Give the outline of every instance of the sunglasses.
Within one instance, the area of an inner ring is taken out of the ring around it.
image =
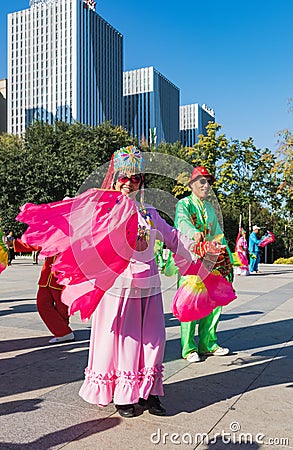
[[[194,181],[200,181],[198,182],[202,185],[208,184],[210,185],[212,184],[212,180],[211,179],[201,178],[199,179]]]
[[[117,180],[118,181],[121,183],[125,183],[129,181],[133,184],[139,184],[142,180],[142,178],[140,174],[136,174],[132,175],[129,177],[127,175],[123,174],[119,174]]]

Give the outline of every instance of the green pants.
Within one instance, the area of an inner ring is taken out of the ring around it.
[[[222,307],[218,307],[213,310],[211,314],[199,320],[198,333],[198,348],[195,341],[195,330],[197,321],[189,322],[181,322],[181,337],[182,353],[182,357],[185,358],[192,352],[196,351],[200,354],[207,352],[211,352],[217,349],[219,346],[217,343],[216,330],[219,320],[222,309]]]

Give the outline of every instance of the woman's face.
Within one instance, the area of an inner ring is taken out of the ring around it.
[[[124,173],[119,173],[118,176],[117,180],[115,184],[115,190],[119,191],[124,195],[126,195],[132,198],[135,198],[137,192],[140,188],[141,183],[142,181],[142,177],[140,174]]]

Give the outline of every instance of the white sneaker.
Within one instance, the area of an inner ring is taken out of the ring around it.
[[[49,340],[49,344],[56,344],[64,342],[74,341],[75,340],[74,333],[72,332],[64,336],[60,337],[55,337]]]
[[[214,351],[212,352],[207,352],[203,354],[206,356],[225,356],[229,354],[230,353],[230,349],[229,348],[219,347]]]
[[[186,358],[187,361],[191,363],[193,363],[200,362],[201,360],[197,352],[193,352],[189,354]]]

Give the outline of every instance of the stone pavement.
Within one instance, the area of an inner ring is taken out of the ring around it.
[[[81,399],[78,394],[87,360],[90,324],[83,324],[76,315],[71,321],[77,341],[56,346],[48,346],[50,335],[36,312],[35,298],[40,266],[32,265],[31,259],[18,257],[0,276],[0,354],[1,358],[0,403],[0,450],[31,450],[64,449],[68,450],[145,449],[168,449],[183,448],[204,450],[209,449],[293,449],[293,349],[292,345],[293,279],[293,268],[289,266],[260,265],[262,274],[245,277],[237,277],[235,282],[238,298],[224,309],[218,331],[219,342],[232,350],[231,354],[225,357],[209,357],[200,363],[190,364],[180,358],[180,335],[178,323],[170,312],[170,303],[175,290],[175,279],[163,278],[167,342],[165,356],[165,395],[163,402],[169,414],[165,417],[157,417],[138,410],[138,416],[132,419],[123,419],[117,413],[113,404],[103,408],[88,404]]]

